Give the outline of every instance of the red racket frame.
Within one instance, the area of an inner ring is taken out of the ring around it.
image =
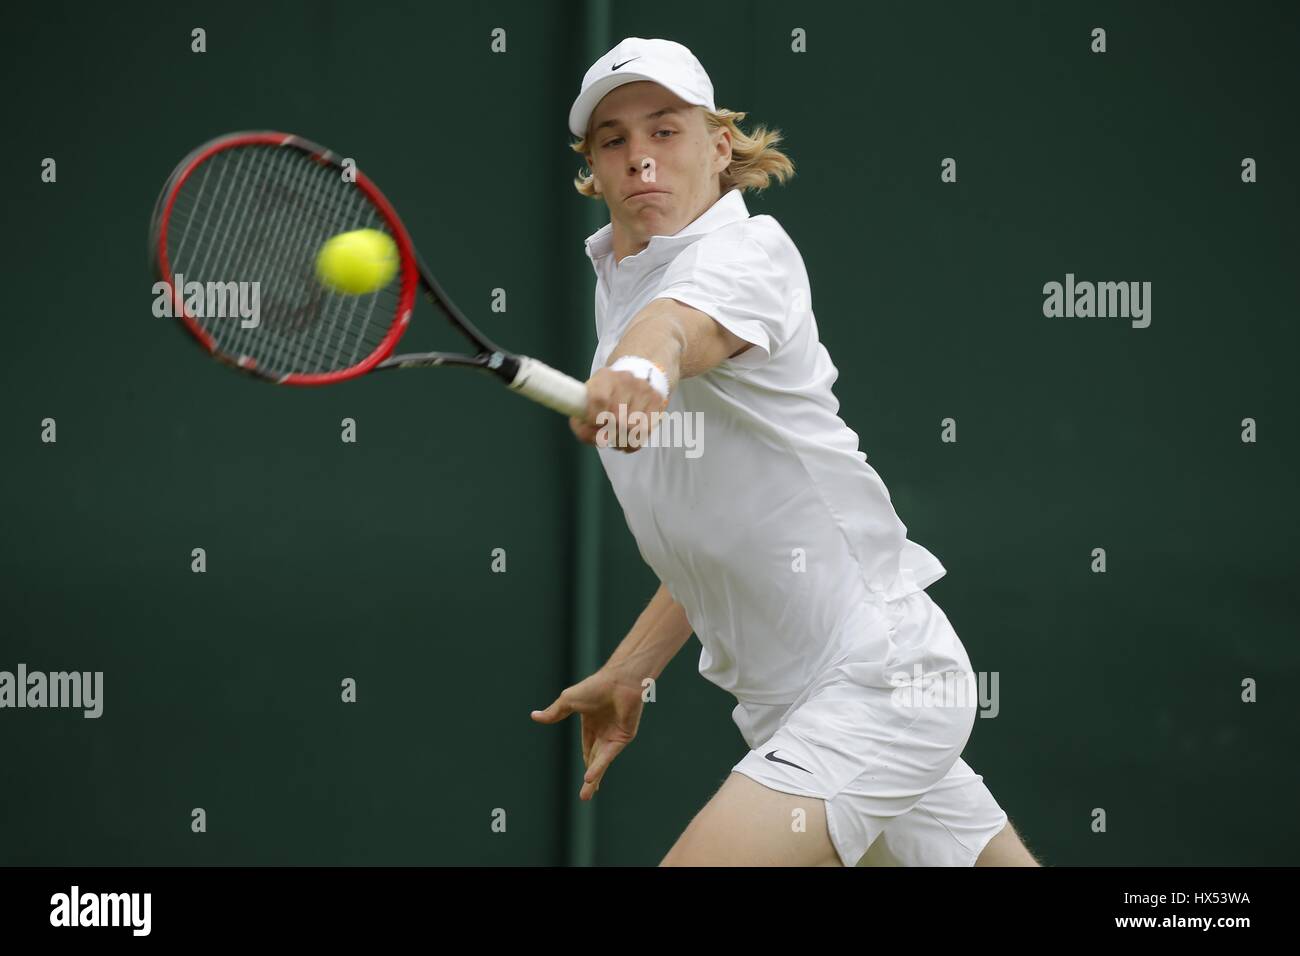
[[[392,206],[375,184],[358,169],[354,184],[379,212],[389,228],[399,250],[401,283],[397,308],[392,325],[376,348],[360,362],[345,369],[321,373],[291,373],[281,376],[270,376],[260,371],[251,360],[242,362],[219,350],[212,338],[185,308],[183,298],[173,283],[173,274],[167,252],[167,239],[173,207],[180,190],[199,167],[219,152],[252,145],[263,145],[298,149],[320,164],[342,169],[339,157],[326,148],[292,134],[266,131],[226,134],[199,147],[174,170],[159,201],[162,211],[161,218],[156,220],[156,243],[154,254],[161,280],[171,289],[175,314],[194,337],[212,356],[250,373],[287,385],[314,386],[330,384],[363,375],[390,356],[409,324],[419,279],[412,239]]]

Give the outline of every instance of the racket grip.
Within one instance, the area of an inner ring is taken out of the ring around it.
[[[517,356],[519,370],[509,387],[522,395],[569,417],[585,418],[587,406],[587,396],[585,384],[535,359],[525,356]]]

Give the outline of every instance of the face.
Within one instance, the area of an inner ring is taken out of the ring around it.
[[[592,115],[586,159],[594,177],[594,187],[606,202],[616,230],[621,230],[635,245],[643,245],[652,235],[672,235],[697,218],[719,198],[720,190],[718,176],[731,162],[731,140],[726,129],[709,130],[701,108],[688,104],[662,86],[647,80],[621,85],[603,98]]]

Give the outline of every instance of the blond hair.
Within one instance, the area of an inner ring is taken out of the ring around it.
[[[746,133],[737,125],[746,117],[747,113],[721,109],[715,112],[699,107],[703,113],[709,133],[723,127],[729,131],[732,143],[732,159],[728,167],[719,174],[721,191],[725,193],[734,188],[761,192],[769,185],[772,177],[782,184],[794,175],[794,163],[774,146],[782,141],[781,131],[759,126],[752,135]],[[585,174],[581,171],[574,179],[575,189],[583,196],[600,199],[593,186],[594,177],[589,170]],[[591,152],[586,136],[570,145],[573,151],[585,157]]]

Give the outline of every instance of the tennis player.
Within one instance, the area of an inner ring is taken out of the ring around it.
[[[637,733],[646,678],[657,678],[693,632],[701,639],[700,674],[736,697],[733,718],[750,749],[669,851],[662,865],[1037,865],[984,783],[960,757],[977,715],[975,695],[934,692],[973,686],[973,667],[952,625],[924,589],[946,572],[935,556],[908,538],[884,485],[858,448],[858,437],[841,419],[831,388],[838,373],[818,336],[808,279],[798,248],[773,217],[749,214],[742,193],[794,175],[776,132],[744,133],[737,124],[746,114],[716,109],[710,77],[689,49],[671,40],[631,38],[622,41],[589,68],[568,121],[590,173],[575,181],[580,194],[605,201],[612,221],[585,241],[596,276],[595,314],[599,340],[590,375],[588,419],[569,422],[578,438],[595,445],[641,553],[662,584],[607,664],[532,717],[545,724],[579,713],[586,770],[579,797],[591,799],[612,761]],[[682,448],[686,417],[697,423],[690,448]],[[668,413],[653,431],[636,425],[657,413]]]

